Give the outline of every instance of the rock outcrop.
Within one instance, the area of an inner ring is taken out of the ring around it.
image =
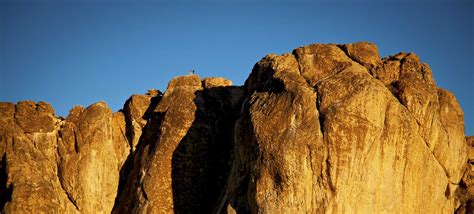
[[[463,178],[460,182],[460,187],[456,190],[457,195],[456,195],[460,203],[460,207],[456,211],[456,213],[470,213],[474,212],[474,136],[469,136],[471,137],[466,137],[466,141],[468,145],[468,163],[465,169]]]
[[[0,153],[2,157],[0,172],[0,205],[3,212],[104,213],[378,213],[468,213],[473,211],[472,138],[465,139],[463,113],[453,94],[436,86],[430,67],[412,53],[401,53],[381,59],[375,45],[363,42],[346,45],[315,44],[295,49],[292,53],[280,55],[270,54],[256,64],[244,86],[233,86],[231,81],[221,78],[200,78],[195,75],[182,76],[171,80],[164,94],[153,89],[144,95],[133,95],[126,101],[123,110],[113,113],[103,101],[84,108],[74,107],[67,118],[56,117],[51,106],[43,102],[0,103]]]
[[[2,116],[2,159],[6,176],[6,194],[10,194],[4,205],[3,210],[8,213],[26,212],[61,213],[110,213],[114,204],[118,186],[120,169],[129,152],[127,142],[115,139],[112,131],[113,114],[109,107],[103,102],[97,103],[85,109],[79,106],[73,108],[66,120],[54,117],[54,111],[50,105],[43,102],[35,103],[28,100],[15,105],[4,102],[0,105]]]
[[[218,201],[228,176],[230,155],[233,140],[232,135],[233,125],[238,111],[242,88],[232,86],[230,81],[219,78],[208,78],[201,81],[198,76],[193,75],[176,78],[170,82],[166,91],[158,105],[151,112],[151,119],[145,128],[139,143],[139,147],[133,160],[133,170],[129,173],[130,177],[127,182],[122,198],[116,210],[117,213],[161,213],[169,213],[175,211],[179,213],[202,212],[209,213]]]
[[[456,206],[454,193],[462,174],[462,168],[466,161],[466,147],[464,139],[463,115],[455,99],[449,92],[436,88],[428,66],[421,63],[414,54],[402,54],[383,59],[379,59],[376,47],[366,42],[347,45],[327,45],[317,44],[296,49],[290,54],[267,56],[256,65],[245,85],[247,100],[243,103],[244,109],[237,125],[243,132],[237,139],[236,144],[246,148],[238,148],[236,156],[243,156],[242,160],[236,160],[234,168],[245,169],[230,178],[234,180],[231,187],[239,190],[244,188],[245,192],[235,199],[238,209],[272,213],[282,211],[286,213],[296,212],[363,213],[382,212],[401,213],[424,212],[452,212]]]
[[[10,213],[23,213],[41,212],[46,213],[52,210],[58,212],[75,211],[77,210],[74,204],[68,196],[58,176],[60,170],[58,166],[59,158],[58,151],[58,131],[62,121],[54,116],[54,112],[51,106],[43,102],[37,103],[29,101],[23,101],[16,105],[8,103],[4,103],[0,104],[1,123],[0,127],[1,139],[3,169],[5,174],[5,180],[2,180],[2,185],[6,189],[1,197],[8,200],[2,201],[3,207],[3,212]]]

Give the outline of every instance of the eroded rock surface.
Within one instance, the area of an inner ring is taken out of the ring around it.
[[[156,90],[133,95],[126,101],[123,110],[113,113],[105,103],[99,102],[86,108],[74,106],[66,119],[55,116],[53,108],[45,102],[22,101],[16,104],[0,102],[0,208],[6,213],[44,212],[52,213],[327,213],[469,213],[473,211],[473,137],[465,139],[463,112],[453,94],[436,86],[430,67],[411,52],[380,58],[376,45],[365,42],[345,45],[317,44],[301,47],[282,55],[270,54],[257,63],[243,86],[232,86],[232,82],[223,78],[201,78],[195,75],[182,76],[171,80],[164,94]]]
[[[202,80],[197,76],[191,75],[176,78],[171,81],[162,99],[151,113],[152,117],[144,131],[134,158],[134,164],[133,169],[130,173],[132,177],[126,183],[123,199],[116,210],[117,213],[141,212],[168,213],[175,211],[179,213],[200,212],[210,212],[217,203],[227,178],[232,141],[232,128],[235,120],[242,89],[238,87],[224,87],[232,84],[228,80],[218,79],[206,79]]]
[[[4,103],[0,104],[1,120],[1,135],[3,151],[3,162],[6,178],[4,194],[9,194],[1,197],[7,199],[4,203],[3,211],[7,213],[27,213],[40,212],[47,213],[53,211],[57,213],[64,212],[72,212],[76,211],[74,204],[69,200],[67,195],[62,187],[58,176],[59,172],[58,164],[59,160],[57,152],[58,146],[58,132],[61,122],[60,120],[55,118],[54,113],[50,105],[42,102],[37,103],[30,101],[22,101],[16,105],[9,103]]]
[[[146,95],[136,94],[132,95],[126,102],[124,108],[124,113],[126,114],[127,122],[127,127],[129,127],[127,131],[128,140],[133,151],[135,150],[138,143],[139,139],[142,134],[142,130],[146,124],[154,107],[157,105],[161,98],[161,92],[157,90],[150,90]]]
[[[367,43],[358,43],[347,45],[329,45],[317,44],[295,49],[292,54],[270,55],[258,62],[245,85],[246,98],[243,114],[237,124],[240,135],[236,135],[236,157],[233,168],[235,175],[231,176],[230,200],[237,210],[268,213],[281,212],[375,213],[452,212],[457,206],[454,194],[462,174],[462,168],[466,159],[466,147],[464,139],[463,115],[453,95],[436,87],[428,66],[420,62],[414,54],[403,54],[380,60],[375,46]]]
[[[1,131],[3,163],[2,169],[6,175],[6,190],[2,191],[2,198],[6,199],[3,210],[8,213],[33,213],[37,212],[48,213],[110,213],[113,207],[117,192],[120,168],[128,154],[128,146],[124,140],[114,140],[112,112],[105,103],[97,103],[85,109],[79,106],[72,109],[67,119],[55,118],[54,111],[49,104],[41,102],[24,101],[17,104],[4,103],[0,104],[1,112],[2,129]]]
[[[456,190],[457,195],[460,205],[456,212],[456,213],[461,214],[474,213],[474,136],[469,136],[471,137],[466,137],[466,141],[468,146],[468,161],[465,168],[464,174],[460,183],[460,187]]]
[[[85,109],[78,107],[73,108],[60,131],[61,136],[58,147],[60,159],[59,172],[59,178],[63,187],[72,201],[77,207],[80,212],[89,213],[110,213],[116,197],[119,180],[119,173],[123,162],[128,154],[128,150],[126,142],[122,141],[115,142],[113,136],[113,116],[112,112],[105,103],[101,102],[92,105]]]

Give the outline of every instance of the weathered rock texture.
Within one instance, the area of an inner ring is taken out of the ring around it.
[[[133,160],[133,170],[128,173],[130,177],[126,184],[124,194],[116,210],[117,213],[143,212],[162,213],[169,213],[175,211],[179,213],[201,212],[208,213],[215,207],[222,193],[228,175],[230,154],[233,142],[232,135],[234,122],[238,111],[242,89],[238,87],[232,87],[230,81],[219,78],[208,78],[201,81],[198,76],[187,76],[176,78],[170,82],[165,94],[159,103],[151,112],[151,119],[145,128],[139,143],[139,147]]]
[[[457,189],[457,196],[460,203],[460,207],[456,211],[456,213],[464,214],[465,213],[474,213],[474,135],[466,138],[467,143],[469,148],[468,151],[468,163],[465,169],[464,175],[460,183],[460,188]]]
[[[464,137],[463,114],[453,95],[435,86],[429,67],[421,62],[415,54],[399,54],[393,57],[380,59],[375,46],[368,43],[358,43],[347,45],[327,45],[317,44],[296,49],[290,54],[267,56],[256,65],[245,85],[246,99],[241,117],[236,125],[241,132],[237,135],[235,144],[240,146],[236,151],[236,158],[233,168],[240,170],[231,176],[230,195],[238,195],[230,200],[239,209],[255,212],[285,212],[371,213],[388,212],[394,213],[451,212],[457,207],[454,192],[462,175],[462,169],[466,161],[466,147]]]
[[[200,78],[195,75],[177,77],[170,82],[165,94],[153,89],[144,95],[132,95],[125,104],[123,111],[113,113],[102,101],[86,108],[74,107],[66,119],[56,117],[51,106],[43,102],[24,101],[17,104],[0,103],[0,153],[2,157],[0,171],[0,206],[5,213],[28,212],[76,213],[345,213],[471,213],[473,208],[472,138],[465,139],[463,113],[454,96],[449,92],[436,86],[431,70],[413,53],[401,53],[381,59],[375,45],[363,42],[345,45],[315,44],[295,49],[292,53],[280,55],[270,54],[256,64],[244,86],[238,87],[223,78]]]
[[[127,141],[120,140],[119,136],[113,135],[113,114],[106,104],[102,102],[92,105],[86,109],[79,106],[72,109],[67,119],[56,118],[50,105],[42,102],[36,103],[29,101],[24,101],[15,105],[7,103],[1,103],[1,132],[3,164],[2,169],[6,175],[6,190],[1,197],[5,198],[3,210],[8,213],[26,212],[61,213],[72,213],[76,212],[91,213],[110,213],[114,204],[118,186],[120,169],[129,152]],[[120,117],[116,117],[114,125],[120,124]]]

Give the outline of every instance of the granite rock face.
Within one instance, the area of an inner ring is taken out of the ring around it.
[[[317,44],[295,49],[292,54],[270,55],[261,60],[255,67],[245,85],[246,99],[241,117],[236,126],[241,132],[236,137],[236,145],[242,146],[235,151],[237,158],[233,166],[237,171],[231,178],[230,200],[238,210],[269,213],[280,212],[374,213],[452,212],[458,206],[454,193],[459,183],[466,160],[466,144],[464,138],[463,113],[453,95],[435,86],[429,67],[421,62],[414,54],[401,54],[380,60],[375,46],[367,43],[357,43],[348,45]]]
[[[228,176],[230,155],[233,142],[232,134],[233,126],[238,111],[242,88],[232,86],[230,81],[219,78],[209,78],[202,80],[196,75],[179,77],[170,82],[166,91],[158,105],[151,112],[152,116],[144,131],[139,143],[139,148],[134,156],[133,163],[133,169],[129,175],[122,198],[115,212],[120,213],[169,213],[174,211],[180,213],[201,212],[205,213],[210,212],[216,205],[223,189]]]
[[[1,132],[2,140],[2,169],[6,176],[5,191],[1,198],[5,198],[3,210],[8,213],[37,212],[52,213],[110,213],[114,204],[118,186],[120,169],[129,152],[126,141],[114,139],[113,134],[113,113],[104,102],[94,104],[85,109],[79,106],[73,108],[66,120],[56,118],[50,105],[42,102],[37,103],[26,101],[15,104],[1,103],[2,120]]]
[[[50,105],[43,103],[36,103],[29,101],[22,101],[16,105],[8,103],[4,103],[0,104],[1,123],[0,128],[2,153],[2,189],[5,188],[2,192],[2,198],[3,212],[10,213],[26,213],[41,212],[46,213],[52,210],[56,211],[57,213],[70,211],[73,212],[77,210],[73,203],[69,199],[67,193],[63,188],[59,178],[58,139],[59,134],[58,130],[61,125],[62,121],[55,118],[54,113]]]
[[[469,148],[468,151],[468,163],[465,169],[463,178],[460,183],[460,187],[456,191],[458,200],[460,201],[460,207],[456,211],[456,213],[462,214],[466,213],[470,213],[474,212],[474,136],[466,137],[466,139]]]
[[[60,130],[60,136],[58,146],[58,153],[60,158],[59,171],[58,175],[62,185],[70,199],[80,212],[89,213],[110,213],[115,201],[119,180],[119,173],[124,160],[128,154],[128,150],[126,142],[122,141],[114,141],[112,128],[113,116],[112,112],[105,103],[101,102],[92,105],[85,109],[78,107],[72,109],[63,126]]]
[[[231,81],[221,78],[200,78],[195,75],[182,76],[171,80],[164,94],[154,89],[143,95],[132,95],[125,103],[123,110],[113,113],[103,101],[87,107],[74,107],[66,119],[55,116],[53,108],[45,102],[22,101],[16,104],[0,102],[0,152],[2,156],[0,172],[0,208],[7,213],[41,212],[64,213],[338,213],[467,213],[473,212],[472,138],[465,138],[463,113],[453,94],[436,86],[430,67],[412,53],[401,53],[381,59],[374,44],[363,42],[344,45],[316,44],[298,48],[291,53],[281,55],[269,54],[257,63],[243,86],[233,86]]]

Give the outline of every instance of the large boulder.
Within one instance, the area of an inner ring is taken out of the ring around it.
[[[72,109],[69,114],[60,132],[61,137],[58,143],[59,163],[59,178],[64,189],[67,193],[70,199],[79,211],[85,213],[110,213],[114,205],[118,187],[120,170],[129,150],[125,141],[114,142],[113,133],[113,114],[109,107],[103,102],[99,102],[90,106],[85,109],[79,106]]]
[[[401,54],[385,59],[379,59],[376,46],[366,43],[356,43],[351,45],[316,44],[296,49],[292,54],[269,55],[257,63],[245,84],[246,96],[243,113],[237,124],[235,156],[228,197],[224,199],[239,212],[264,213],[284,212],[371,213],[387,212],[392,213],[450,213],[458,206],[454,193],[460,181],[467,153],[464,137],[463,114],[452,94],[436,87],[430,69],[413,54]]]

